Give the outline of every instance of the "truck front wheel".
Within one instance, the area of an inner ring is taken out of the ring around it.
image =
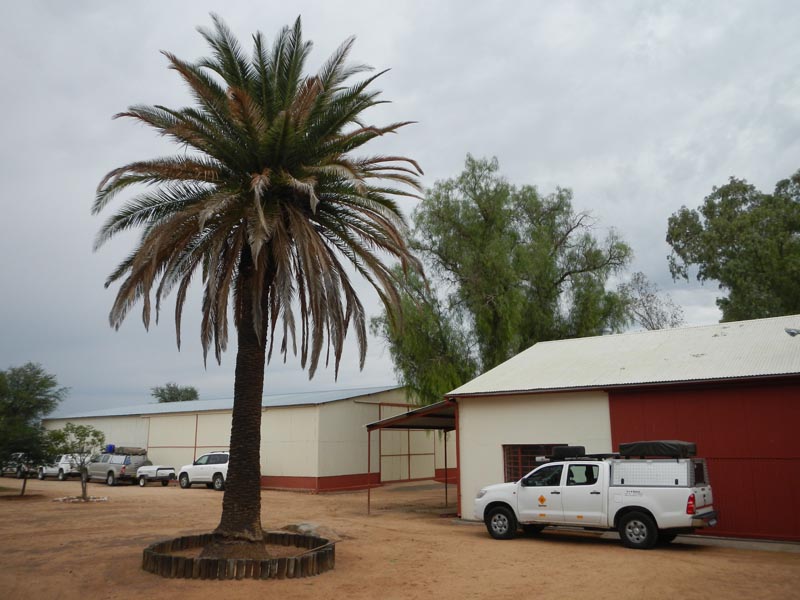
[[[618,529],[623,545],[629,548],[638,549],[649,549],[654,547],[658,540],[658,533],[656,525],[652,518],[643,512],[630,512],[622,517],[619,523]]]
[[[485,517],[485,523],[488,531],[494,539],[511,539],[515,537],[517,526],[517,521],[515,516],[510,508],[503,506],[498,506],[491,509]]]

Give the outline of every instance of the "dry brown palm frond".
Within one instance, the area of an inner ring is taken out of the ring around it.
[[[245,129],[254,142],[265,134],[267,126],[262,114],[259,104],[256,102],[248,91],[239,87],[230,87],[227,91],[229,109],[233,119]]]
[[[283,180],[300,196],[308,199],[312,214],[316,212],[319,203],[319,199],[316,194],[316,178],[309,176],[301,180],[296,178],[286,171],[282,171],[281,175]]]
[[[323,85],[319,77],[314,76],[305,79],[298,92],[292,104],[291,113],[298,124],[304,123],[308,117],[319,95],[324,90]]]

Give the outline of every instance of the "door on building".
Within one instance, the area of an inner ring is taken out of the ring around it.
[[[601,469],[597,463],[577,463],[568,465],[565,482],[561,490],[561,498],[565,523],[579,525],[597,525],[601,523],[605,498],[603,482],[601,480]]]
[[[561,495],[562,491],[563,465],[547,465],[537,469],[530,474],[520,480],[518,491],[518,511],[522,522],[537,522],[562,523],[564,518]]]

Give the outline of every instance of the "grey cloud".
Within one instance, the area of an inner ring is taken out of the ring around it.
[[[796,170],[800,136],[799,14],[793,2],[613,3],[412,2],[391,4],[371,2],[249,2],[99,3],[9,3],[0,29],[5,59],[3,94],[0,98],[2,207],[0,226],[0,367],[37,360],[73,390],[64,408],[80,409],[150,401],[149,388],[169,380],[197,386],[203,398],[231,397],[235,343],[218,366],[211,360],[204,370],[198,342],[198,293],[191,301],[184,319],[184,350],[175,351],[171,301],[166,304],[161,324],[145,334],[135,310],[119,333],[109,329],[106,319],[114,291],[102,289],[106,275],[131,248],[135,235],[113,241],[96,254],[90,250],[102,219],[89,214],[95,187],[104,172],[128,161],[176,151],[145,128],[110,117],[135,103],[187,104],[192,101],[176,74],[167,70],[162,48],[190,60],[207,52],[195,26],[209,26],[208,12],[219,11],[246,46],[255,28],[269,36],[302,13],[306,35],[315,42],[310,68],[316,68],[348,35],[357,35],[352,60],[391,70],[378,83],[391,103],[373,111],[374,122],[412,119],[420,122],[376,144],[373,151],[402,152],[418,159],[425,170],[425,185],[459,173],[466,153],[499,157],[503,172],[515,183],[535,184],[545,193],[560,185],[574,189],[576,209],[592,211],[600,228],[616,227],[636,251],[635,270],[642,270],[684,306],[690,324],[717,321],[716,286],[671,281],[666,266],[665,220],[682,205],[693,206],[731,175],[744,177],[765,190]],[[372,340],[364,373],[359,373],[354,348],[344,358],[338,385],[354,387],[394,381],[391,363],[380,341]],[[268,392],[334,386],[332,369],[320,373],[310,383],[291,357],[286,365],[275,359],[267,372]],[[365,288],[370,313],[378,312],[377,299]]]

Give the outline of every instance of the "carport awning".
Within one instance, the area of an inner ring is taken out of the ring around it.
[[[419,429],[452,431],[456,429],[456,403],[446,400],[434,404],[418,408],[396,416],[386,418],[366,425],[369,432],[378,429]]]

